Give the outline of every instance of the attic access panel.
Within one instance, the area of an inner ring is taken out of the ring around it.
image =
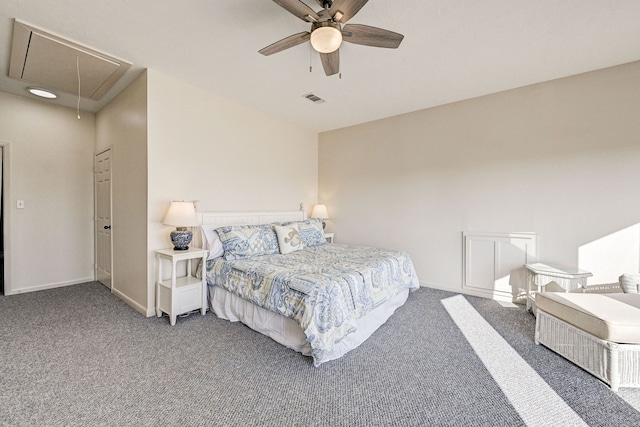
[[[98,101],[122,76],[132,64],[71,41],[65,39],[15,19],[9,71],[9,77],[41,86],[45,88],[78,95],[78,68],[80,76],[80,96]]]

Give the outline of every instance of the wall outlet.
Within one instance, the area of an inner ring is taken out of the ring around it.
[[[25,200],[17,200],[17,209],[24,209],[25,206],[24,201]]]

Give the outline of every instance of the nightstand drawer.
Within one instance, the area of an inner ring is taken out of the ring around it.
[[[188,283],[191,278],[185,277],[177,280],[176,288],[172,291],[170,281],[165,281],[158,287],[159,295],[159,307],[161,311],[168,313],[175,313],[176,316],[194,310],[202,308],[202,287],[200,279],[194,283]]]

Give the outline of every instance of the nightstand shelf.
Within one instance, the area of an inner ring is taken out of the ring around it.
[[[201,280],[192,276],[192,261],[201,258],[205,264],[208,251],[200,248],[190,248],[184,251],[178,251],[171,249],[156,250],[158,269],[156,292],[156,315],[161,318],[163,312],[169,314],[171,326],[175,325],[177,316],[195,310],[200,309],[203,316],[206,312],[207,304],[206,280],[204,276]],[[171,261],[171,279],[163,280],[163,260]],[[178,262],[186,262],[186,276],[177,277],[177,266]]]
[[[324,233],[325,238],[328,244],[329,243],[334,243],[334,234],[333,232],[331,233]]]
[[[179,288],[197,285],[195,286],[201,285],[201,279],[191,276],[186,276],[184,277],[176,278],[176,288]],[[161,282],[160,281],[160,285],[168,288],[172,288],[172,280],[165,280]]]

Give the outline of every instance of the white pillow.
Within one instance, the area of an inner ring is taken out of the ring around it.
[[[203,244],[203,248],[209,250],[209,255],[207,259],[209,260],[223,256],[224,252],[223,244],[222,243],[217,232],[214,230],[219,227],[215,225],[201,225],[201,231]]]
[[[303,249],[303,245],[300,236],[298,225],[296,223],[282,226],[278,225],[273,225],[277,235],[280,252],[282,254],[286,254]]]

